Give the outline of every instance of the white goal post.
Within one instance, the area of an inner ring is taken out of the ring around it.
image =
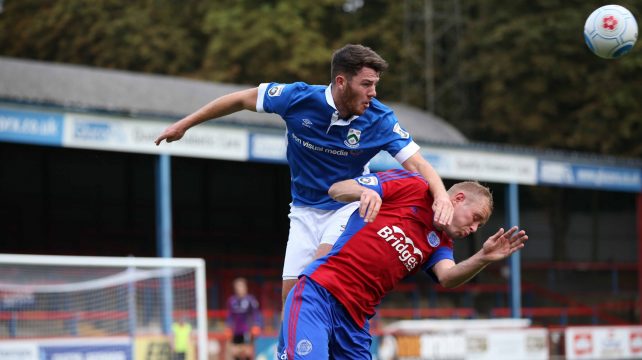
[[[180,323],[187,324],[193,329],[191,341],[195,346],[189,345],[188,359],[206,360],[208,353],[205,266],[203,259],[189,258],[155,258],[0,254],[0,352],[7,354],[15,344],[29,344],[36,358],[44,358],[62,349],[74,348],[89,358],[88,351],[99,352],[102,347],[113,354],[116,344],[122,347],[122,359],[134,359],[145,350],[147,357],[151,352],[165,354],[171,351],[173,327]],[[158,342],[150,345],[150,339],[162,339],[162,347]],[[99,344],[92,347],[76,345],[87,343]]]

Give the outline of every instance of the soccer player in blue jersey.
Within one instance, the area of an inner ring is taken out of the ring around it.
[[[492,196],[488,189],[476,182],[457,183],[448,190],[454,211],[452,223],[440,230],[434,226],[430,186],[421,175],[399,169],[359,177],[334,184],[328,192],[336,200],[345,202],[360,201],[360,208],[351,215],[345,230],[327,255],[316,260],[307,267],[286,300],[282,327],[284,344],[279,350],[279,359],[286,360],[303,359],[308,360],[329,359],[342,360],[370,359],[371,340],[368,321],[375,313],[375,308],[384,296],[403,278],[420,270],[425,271],[445,287],[456,287],[466,282],[492,262],[503,259],[522,248],[528,238],[524,231],[519,231],[514,227],[507,231],[500,229],[485,241],[482,248],[469,258],[456,264],[453,255],[453,239],[462,238],[474,232],[488,220],[493,208]],[[372,203],[380,204],[379,214],[373,219],[368,210]]]
[[[430,190],[434,198],[434,221],[440,228],[451,223],[453,208],[441,179],[434,169],[420,154],[419,147],[399,124],[392,110],[376,99],[376,89],[381,73],[389,66],[375,51],[363,46],[350,44],[336,51],[332,57],[330,85],[311,85],[301,82],[288,84],[264,83],[257,87],[222,96],[168,127],[154,142],[158,145],[164,140],[168,142],[180,140],[188,129],[207,120],[221,117],[244,109],[253,111],[279,114],[286,122],[287,158],[291,173],[291,189],[290,230],[284,262],[282,295],[284,299],[302,271],[314,258],[326,254],[341,233],[350,215],[359,203],[346,204],[340,203],[329,197],[327,191],[332,184],[340,180],[368,173],[368,161],[381,150],[387,151],[406,169],[422,174],[431,184]]]

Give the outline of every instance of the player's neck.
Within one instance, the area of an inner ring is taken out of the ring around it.
[[[336,109],[340,119],[347,119],[351,118],[354,114],[350,113],[345,104],[343,103],[341,95],[337,92],[339,91],[334,85],[331,90],[333,90],[331,92]]]
[[[349,112],[349,110],[347,110],[346,106],[337,102],[335,102],[336,107],[339,118],[347,120],[351,118],[355,115],[354,114]]]

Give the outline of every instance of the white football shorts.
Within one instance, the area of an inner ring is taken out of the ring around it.
[[[284,280],[291,279],[297,279],[299,275],[304,269],[309,264],[314,260],[314,256],[320,243],[333,245],[344,230],[349,218],[359,205],[358,201],[347,204],[336,210],[324,210],[308,207],[303,207],[290,205],[290,212],[288,216],[290,220],[290,227],[284,263],[283,274],[282,276]]]

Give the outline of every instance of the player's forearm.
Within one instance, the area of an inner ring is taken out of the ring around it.
[[[427,180],[430,186],[430,191],[434,199],[440,196],[448,196],[446,190],[445,186],[441,178],[431,164],[425,161],[419,165],[417,171]]]
[[[186,130],[194,126],[209,120],[218,118],[243,110],[247,110],[256,111],[256,100],[258,93],[258,88],[254,88],[246,90],[240,91],[225,95],[216,99],[205,105],[193,113],[180,120],[177,125]]]
[[[465,260],[456,264],[443,272],[442,276],[439,277],[439,281],[441,285],[447,288],[451,288],[459,286],[467,282],[475,276],[487,266],[491,262],[484,259],[480,251]]]
[[[362,194],[366,189],[366,188],[358,184],[356,180],[351,179],[338,182],[333,184],[328,191],[328,194],[335,200],[339,202],[347,203],[356,201],[360,200]]]
[[[448,197],[443,181],[439,175],[429,162],[424,159],[418,152],[402,164],[406,170],[419,173],[427,180],[430,186],[430,191],[434,199],[443,196]]]

